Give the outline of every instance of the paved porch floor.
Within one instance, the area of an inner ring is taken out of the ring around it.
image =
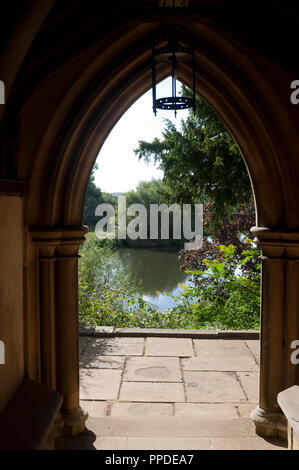
[[[250,420],[250,412],[257,406],[258,394],[259,340],[223,339],[205,339],[154,337],[110,337],[106,338],[80,337],[80,365],[81,405],[89,414],[86,435],[81,437],[81,446],[96,449],[260,449],[276,449],[283,445],[261,439],[254,432],[254,427]]]

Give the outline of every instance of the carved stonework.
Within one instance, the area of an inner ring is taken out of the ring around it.
[[[61,411],[61,419],[57,421],[56,430],[73,436],[84,431],[86,417],[79,405],[79,378],[78,333],[78,249],[85,239],[84,236],[87,231],[87,226],[78,228],[48,229],[31,228],[31,235],[32,240],[39,250],[40,305],[40,318],[42,345],[41,363],[42,379],[44,383],[60,392],[63,398],[63,403]]]
[[[292,363],[291,358],[292,350],[291,346],[293,341],[299,339],[299,294],[298,290],[299,280],[299,233],[294,231],[276,231],[266,228],[255,227],[250,230],[256,236],[255,240],[260,246],[262,250],[262,290],[261,313],[261,355],[260,378],[260,393],[259,406],[252,414],[252,418],[255,423],[257,433],[264,436],[271,436],[275,435],[286,438],[287,434],[287,428],[286,421],[280,410],[277,400],[277,395],[286,388],[298,383],[299,377],[298,365]]]

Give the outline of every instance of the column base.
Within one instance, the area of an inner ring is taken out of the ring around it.
[[[267,438],[268,437],[276,437],[283,440],[287,441],[287,421],[285,417],[281,411],[269,412],[258,407],[251,412],[251,418],[254,423],[256,428],[256,432],[259,436]]]
[[[64,422],[63,418],[61,414],[61,412],[59,412],[56,418],[54,426],[55,430],[55,438],[60,437],[63,435],[64,426]]]
[[[82,410],[80,406],[74,410],[66,411],[62,411],[61,413],[64,424],[63,431],[63,435],[68,436],[75,436],[84,432],[85,427],[85,423],[88,417],[88,414]]]

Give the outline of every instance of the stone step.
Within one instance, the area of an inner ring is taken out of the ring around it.
[[[277,441],[267,441],[259,437],[235,438],[157,438],[115,437],[99,437],[93,443],[93,448],[99,450],[180,450],[267,450],[286,450],[286,447],[282,447],[282,443]]]
[[[182,438],[227,438],[256,437],[254,423],[248,418],[226,419],[210,419],[198,417],[180,417],[172,416],[150,417],[128,417],[106,416],[104,417],[89,417],[87,424],[88,429],[97,436],[102,437],[113,436],[122,437],[153,438]]]
[[[59,439],[57,443],[57,449],[82,450],[284,450],[286,447],[285,443],[276,439],[264,439],[256,435],[253,423],[249,418],[227,419],[221,419],[201,417],[177,417],[173,416],[149,417],[120,417],[107,416],[103,417],[90,417],[86,423],[87,428],[84,434],[71,438],[64,437]]]

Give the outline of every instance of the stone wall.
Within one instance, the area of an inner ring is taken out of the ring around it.
[[[18,197],[0,196],[0,218],[1,222],[0,235],[0,258],[1,262],[0,281],[0,340],[3,341],[5,348],[5,364],[0,364],[0,411],[16,389],[23,377],[24,373],[24,352],[23,329],[23,200]]]

